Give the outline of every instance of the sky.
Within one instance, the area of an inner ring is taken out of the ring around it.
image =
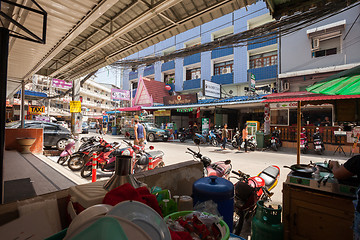
[[[109,67],[106,67],[99,69],[97,73],[95,74],[96,76],[94,79],[95,82],[102,83],[106,83],[115,85],[119,87],[120,87],[120,70],[116,70],[115,68]]]

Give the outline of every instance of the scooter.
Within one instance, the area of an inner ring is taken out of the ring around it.
[[[318,127],[317,127],[315,132],[313,136],[313,140],[314,148],[315,152],[316,152],[321,155],[324,153],[325,149],[325,148],[320,132]]]
[[[114,143],[105,146],[101,145],[94,149],[92,150],[98,154],[96,160],[97,168],[100,168],[104,172],[113,172],[115,169],[115,162],[116,158],[115,156],[111,156],[111,153],[120,148],[121,144],[121,143],[114,142]],[[91,156],[87,162],[86,162],[81,170],[81,176],[84,178],[90,177],[92,174],[92,164],[94,156]],[[124,148],[123,151],[127,148]]]
[[[234,220],[233,234],[240,235],[243,226],[244,220],[248,220],[253,217],[256,209],[256,204],[258,200],[269,201],[273,193],[269,192],[277,185],[280,174],[280,167],[273,165],[268,167],[261,172],[256,176],[253,177],[240,171],[232,171],[236,176],[235,178],[239,180],[235,185],[234,210],[236,214],[235,221]]]
[[[213,163],[212,163],[210,158],[202,155],[200,152],[200,148],[199,147],[200,141],[199,139],[195,139],[194,141],[197,146],[198,146],[199,150],[197,153],[188,147],[186,153],[188,153],[192,155],[196,160],[200,160],[203,164],[204,168],[204,174],[206,177],[210,176],[214,176],[221,177],[227,179],[228,179],[232,169],[231,160],[220,161]]]
[[[309,148],[307,137],[306,129],[304,128],[303,128],[301,133],[300,134],[300,149],[303,154],[306,154],[308,152]]]
[[[215,147],[216,147],[220,144],[221,140],[222,139],[218,137],[220,136],[216,134],[214,130],[209,130],[208,137],[208,139],[211,145]]]
[[[191,139],[193,138],[193,134],[191,133],[190,129],[188,129],[182,128],[182,129],[178,134],[178,139],[182,142],[183,142],[187,139]]]
[[[197,139],[199,139],[201,144],[203,144],[207,143],[207,137],[206,137],[202,135],[203,134],[195,133],[194,137],[194,141]]]
[[[86,147],[90,145],[91,142],[92,144],[93,139],[91,138],[84,137],[80,139],[81,144],[82,143],[79,148],[78,151],[74,151],[76,150],[76,145],[77,137],[73,136],[73,138],[69,139],[68,143],[65,147],[65,148],[60,155],[57,161],[60,165],[65,165],[68,160],[70,159],[73,154],[78,152],[79,150],[81,151]]]
[[[280,130],[276,129],[278,128],[276,126],[275,129],[272,133],[271,138],[271,150],[272,148],[275,152],[276,151],[280,148],[282,144],[280,140]]]
[[[245,146],[245,144],[242,139],[242,135],[238,129],[237,130],[233,138],[231,143],[234,148],[239,148],[237,147],[244,148]],[[251,151],[255,151],[257,146],[256,141],[254,137],[250,137],[247,142],[248,146],[247,146]]]

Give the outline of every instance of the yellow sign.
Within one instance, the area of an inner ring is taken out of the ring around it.
[[[70,112],[73,113],[80,113],[81,111],[81,101],[70,101]]]
[[[154,116],[171,116],[171,110],[159,110],[154,112]]]
[[[29,106],[28,109],[29,114],[32,115],[42,115],[40,114],[45,113],[45,107],[43,106]]]

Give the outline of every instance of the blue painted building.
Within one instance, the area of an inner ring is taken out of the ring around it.
[[[247,46],[237,47],[222,47],[206,52],[197,53],[180,59],[176,59],[168,62],[158,62],[153,65],[140,68],[135,71],[129,69],[125,70],[123,77],[123,85],[124,89],[130,89],[130,84],[133,84],[132,88],[136,89],[139,76],[151,78],[157,81],[171,82],[175,82],[175,91],[184,93],[189,92],[200,92],[202,87],[202,80],[206,80],[221,84],[226,94],[222,97],[232,97],[245,95],[248,85],[248,73],[253,73],[258,86],[268,85],[273,87],[277,77],[278,69],[277,58],[278,60],[278,44],[276,38],[269,38],[267,41]],[[238,10],[207,23],[189,30],[149,47],[126,58],[131,59],[149,56],[160,55],[165,55],[177,50],[196,45],[206,43],[231,34],[235,34],[255,27],[272,20],[266,7],[264,2],[257,2],[257,3],[242,9]]]

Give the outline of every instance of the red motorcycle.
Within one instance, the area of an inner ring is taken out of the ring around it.
[[[122,145],[120,143],[115,142],[110,144],[108,143],[103,144],[93,149],[93,153],[97,153],[96,156],[96,160],[97,168],[99,168],[104,172],[113,172],[115,169],[115,161],[116,157],[111,155],[111,153],[112,153]],[[81,176],[84,178],[90,177],[92,174],[92,163],[94,159],[94,155],[91,155],[81,170]],[[125,150],[127,149],[122,149]]]
[[[122,155],[132,156],[132,163],[131,170],[132,174],[153,169],[162,167],[166,166],[163,160],[164,153],[161,151],[145,151],[145,147],[144,146],[134,145],[126,140],[122,140],[130,147],[124,151],[123,150]],[[151,145],[148,149],[152,150],[155,148]]]
[[[240,235],[243,225],[245,219],[247,220],[253,217],[255,212],[256,206],[257,201],[261,200],[268,201],[273,194],[274,193],[269,192],[277,185],[280,174],[280,168],[274,165],[272,165],[263,170],[261,173],[256,176],[251,177],[247,174],[240,171],[233,171],[231,172],[238,176],[234,178],[238,179],[238,181],[235,185],[234,210],[236,214],[235,221],[234,220],[233,234]]]
[[[212,176],[223,177],[221,178],[229,179],[229,176],[232,169],[231,160],[220,161],[213,163],[212,163],[210,158],[202,155],[200,152],[199,143],[200,145],[200,140],[198,139],[194,139],[195,144],[198,145],[199,151],[198,153],[189,148],[186,149],[190,152],[186,153],[192,154],[195,159],[199,160],[203,163],[204,167],[204,173],[205,177]]]

